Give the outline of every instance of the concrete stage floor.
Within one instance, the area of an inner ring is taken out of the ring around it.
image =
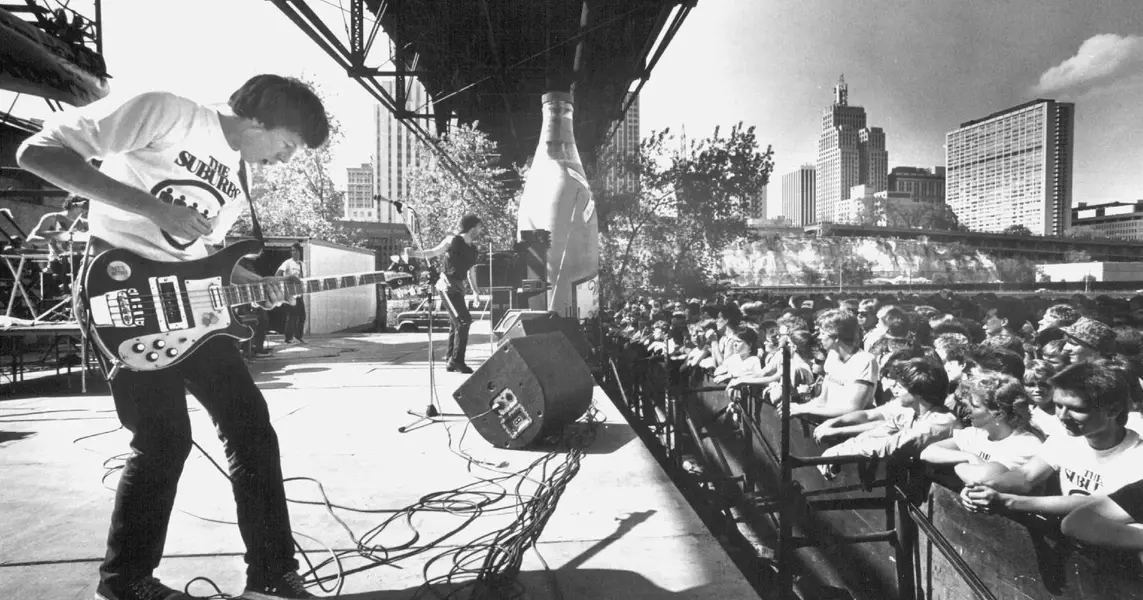
[[[458,448],[480,461],[509,464],[502,471],[520,471],[543,453],[495,450],[471,429],[458,445],[464,422],[428,426],[405,434],[396,429],[414,420],[405,411],[425,408],[431,389],[425,333],[313,337],[306,346],[277,346],[273,355],[250,364],[266,396],[281,444],[285,476],[318,478],[334,504],[373,510],[400,510],[430,493],[461,487],[491,473],[454,453]],[[596,404],[605,421],[534,549],[523,554],[521,598],[574,600],[686,598],[719,599],[756,598],[754,591],[604,394],[597,387]],[[49,396],[0,397],[0,598],[22,600],[92,598],[118,475],[103,465],[128,449],[129,434],[120,428],[107,390],[98,382],[87,397],[61,387]],[[243,545],[233,521],[235,513],[230,483],[194,448],[185,468],[158,578],[178,589],[197,576],[209,577],[226,593],[238,595],[244,583]],[[419,589],[425,581],[424,566],[430,558],[508,525],[516,514],[510,509],[483,515],[441,547],[403,561],[347,576],[340,597],[362,600],[392,600],[439,595]],[[296,537],[315,562],[325,560],[323,545],[339,550],[356,548],[355,542],[323,506],[290,503]],[[192,398],[188,400],[196,442],[223,465],[222,449],[207,415]],[[464,518],[444,513],[420,513],[412,521],[423,545],[456,527]],[[444,412],[460,412],[451,395],[465,376],[446,372],[438,362],[435,383]],[[389,515],[335,511],[359,539]],[[476,366],[489,355],[487,323],[477,323],[470,345],[470,364]],[[412,529],[397,522],[371,544],[398,545],[410,540]],[[287,495],[293,500],[321,500],[315,483],[287,482]],[[215,593],[211,587],[197,582],[188,590],[198,597]],[[429,570],[430,578],[448,572],[444,559]],[[344,559],[346,569],[368,564],[360,557]],[[444,341],[436,335],[437,357],[444,354]]]

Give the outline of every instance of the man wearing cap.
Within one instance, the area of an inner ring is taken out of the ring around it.
[[[1048,308],[1038,323],[1038,332],[1042,332],[1049,329],[1056,328],[1062,328],[1070,326],[1079,320],[1079,315],[1075,308],[1068,304],[1057,304]]]
[[[1072,325],[1060,328],[1066,338],[1064,349],[1071,359],[1072,364],[1093,361],[1114,356],[1115,352],[1115,342],[1117,335],[1113,329],[1105,324],[1082,316]]]

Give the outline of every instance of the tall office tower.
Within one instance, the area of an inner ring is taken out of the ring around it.
[[[617,167],[623,158],[632,157],[638,153],[640,142],[640,99],[636,95],[624,116],[623,120],[616,127],[616,132],[600,157],[601,163],[609,166],[605,174],[606,187],[613,192],[635,192],[638,188],[639,182],[637,176],[629,173],[621,173]]]
[[[410,188],[408,173],[428,162],[430,151],[402,124],[383,106],[377,104],[374,109],[375,138],[374,169],[375,193],[388,200],[409,201]],[[407,107],[411,110],[417,110],[429,103],[428,93],[416,78],[406,78]],[[391,202],[379,201],[377,209],[377,221],[389,223],[403,223],[402,219]],[[396,96],[396,80],[386,79],[381,84],[390,95]]]
[[[866,185],[873,193],[887,190],[888,156],[884,132],[880,127],[867,128],[865,108],[858,106],[849,106],[848,101],[848,88],[842,76],[834,90],[835,96],[833,104],[823,111],[817,161],[815,216],[817,222],[833,221],[837,213],[837,204],[849,198],[850,190],[856,185]]]
[[[945,167],[938,166],[931,170],[925,168],[900,166],[892,169],[888,176],[888,191],[897,192],[908,192],[920,202],[939,203],[945,203]]]
[[[806,164],[793,171],[783,175],[781,180],[782,216],[796,226],[806,226],[816,223],[815,199],[816,181],[815,166],[811,164]]]
[[[368,163],[364,163],[359,167],[347,167],[347,188],[344,203],[344,212],[343,219],[349,221],[377,221],[377,202],[373,200],[374,186],[374,166]]]
[[[1060,235],[1069,229],[1071,217],[1074,104],[1039,99],[966,123],[946,135],[946,201],[961,223],[973,231],[990,232],[1002,231],[1012,225],[1023,225],[1037,235]]]

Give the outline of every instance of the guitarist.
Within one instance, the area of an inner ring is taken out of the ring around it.
[[[321,100],[303,82],[274,75],[257,75],[232,94],[227,106],[208,107],[169,93],[148,92],[118,104],[103,101],[59,114],[18,149],[18,165],[67,191],[90,199],[90,244],[95,254],[117,246],[155,261],[186,261],[204,258],[223,242],[245,202],[245,163],[268,165],[287,162],[302,147],[317,148],[327,141],[330,124]],[[120,423],[133,434],[130,454],[120,476],[96,600],[189,600],[189,596],[165,586],[152,575],[161,560],[177,486],[193,441],[184,390],[189,389],[209,413],[222,439],[230,468],[240,532],[246,546],[247,586],[242,598],[249,600],[311,598],[298,574],[281,469],[279,445],[263,395],[254,382],[233,339],[219,336],[174,368],[144,372],[123,370],[110,383]],[[253,283],[263,279],[239,265],[231,277],[236,283]],[[272,306],[285,302],[281,280],[271,280]],[[88,161],[102,158],[101,171]]]
[[[449,313],[450,323],[446,371],[468,374],[474,372],[465,363],[466,348],[472,319],[465,300],[464,283],[466,277],[473,291],[479,299],[479,290],[475,273],[472,269],[477,260],[477,249],[475,242],[484,230],[481,218],[470,214],[461,219],[459,233],[448,236],[432,249],[419,251],[405,248],[406,263],[408,258],[428,259],[443,255],[441,274],[435,285]]]

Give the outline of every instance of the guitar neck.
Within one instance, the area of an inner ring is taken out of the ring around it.
[[[324,278],[316,277],[290,281],[277,280],[273,283],[283,285],[286,297],[291,297],[346,288],[369,285],[388,282],[384,271],[344,275]],[[270,300],[269,281],[249,284],[232,284],[223,288],[228,304],[232,306],[249,304]]]

